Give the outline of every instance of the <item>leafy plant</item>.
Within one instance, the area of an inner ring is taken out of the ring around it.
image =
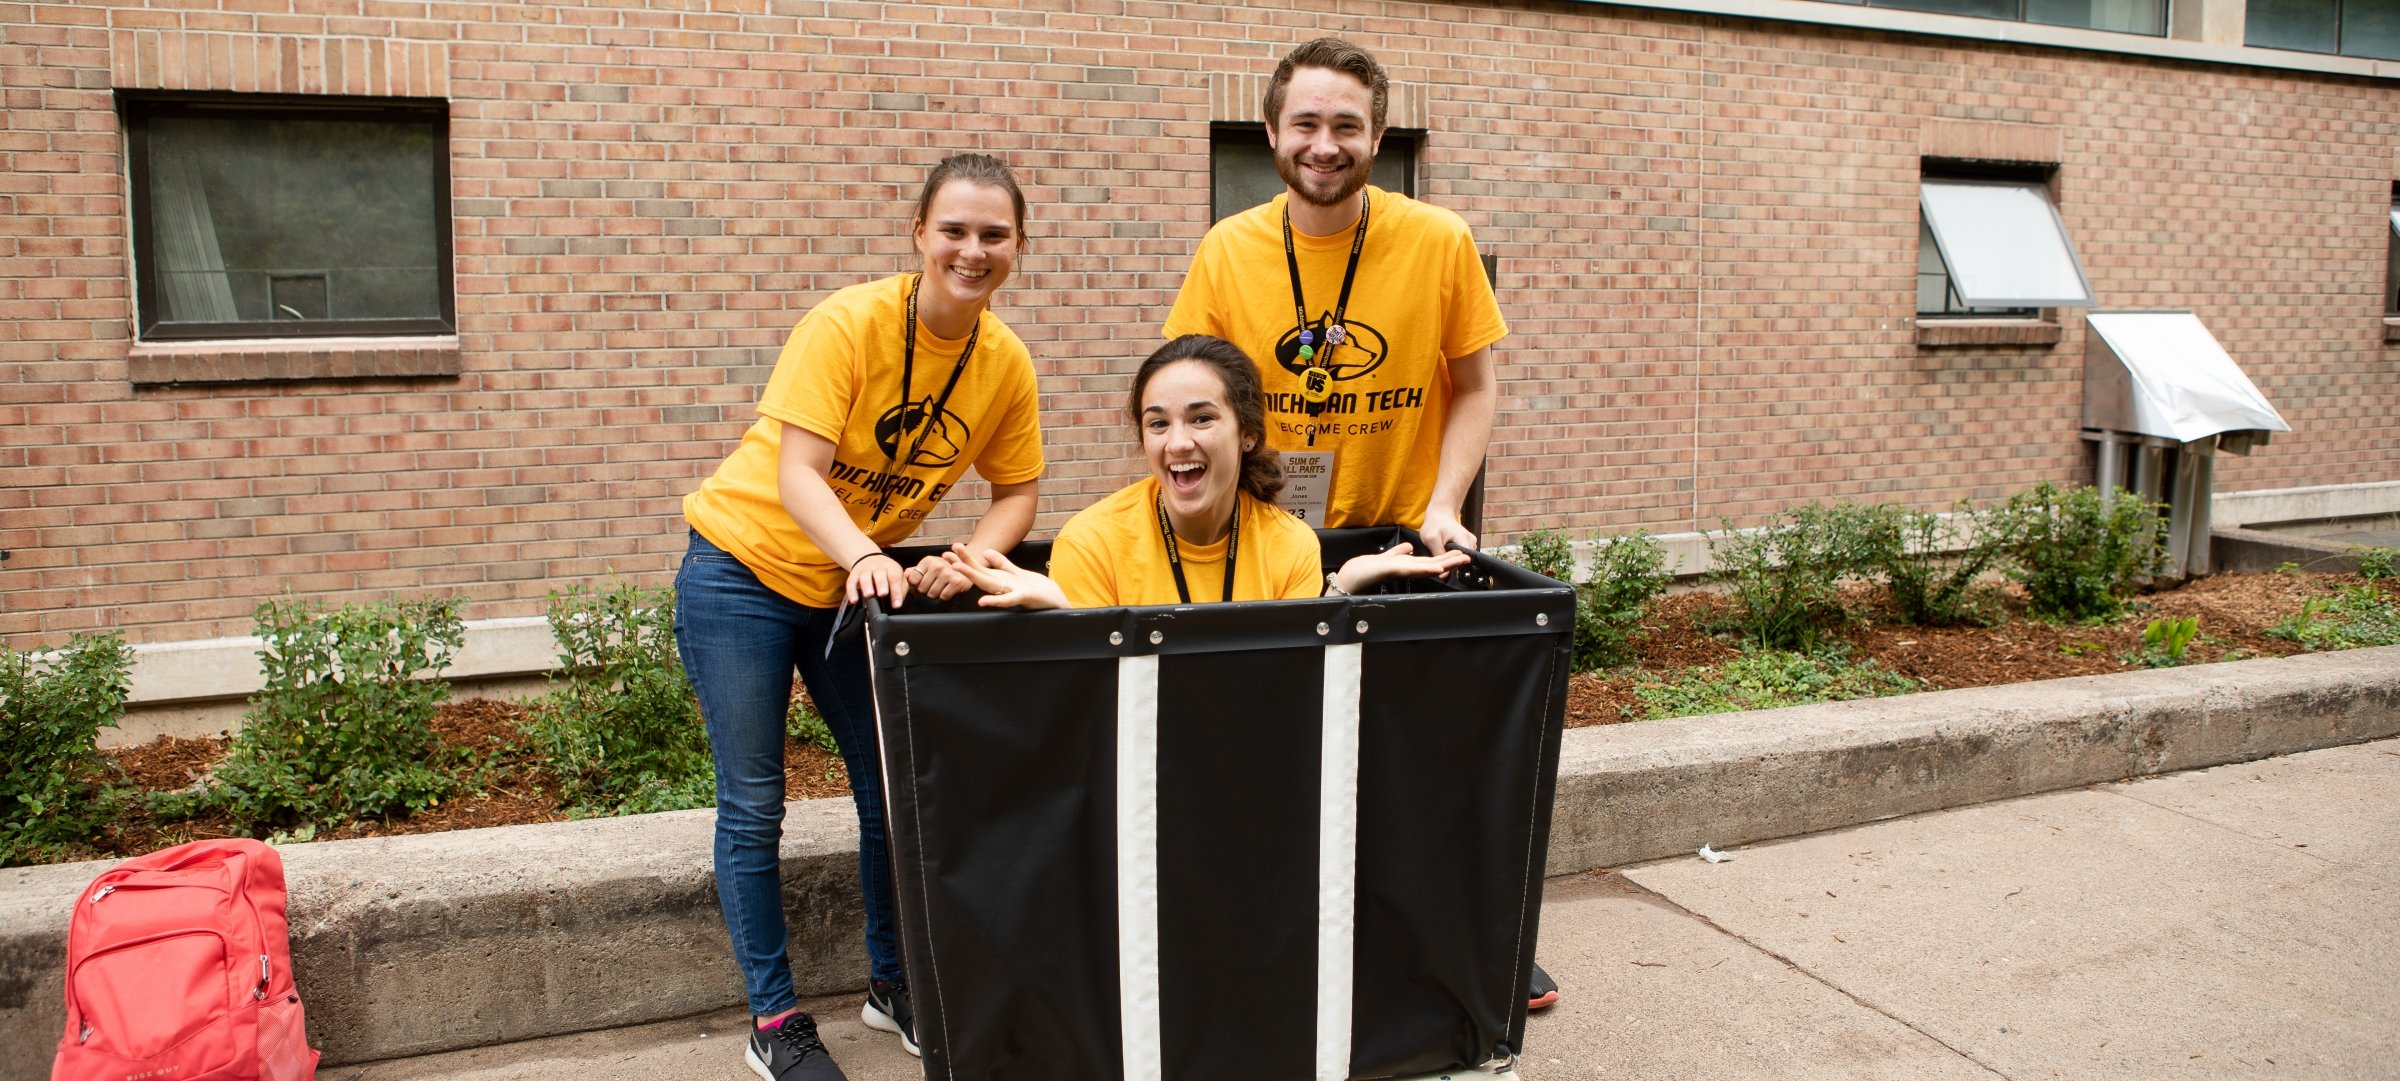
[[[1580,671],[1632,662],[1629,642],[1638,631],[1650,602],[1665,592],[1671,580],[1665,571],[1666,553],[1663,544],[1643,531],[1599,539],[1593,547],[1591,575],[1577,590],[1574,665]]]
[[[119,634],[73,636],[67,646],[44,659],[0,647],[0,731],[8,734],[0,746],[0,866],[29,862],[94,834],[112,819],[118,800],[108,760],[96,749],[96,733],[119,722],[129,693],[130,652]]]
[[[527,731],[548,762],[572,811],[583,814],[626,814],[707,806],[714,802],[714,777],[705,730],[672,637],[675,599],[670,589],[643,589],[619,581],[603,591],[580,585],[550,595],[547,620],[560,648],[560,686],[543,699],[527,722]]]
[[[2400,645],[2400,604],[2383,595],[2372,585],[2347,586],[2332,598],[2309,598],[2299,612],[2284,618],[2266,632],[2270,636],[2293,641],[2312,651],[2391,645]]]
[[[159,808],[167,817],[211,806],[223,809],[239,826],[260,835],[308,836],[307,827],[335,825],[347,819],[424,811],[460,787],[456,757],[438,741],[430,722],[450,687],[437,677],[463,643],[463,628],[454,599],[389,600],[329,609],[310,602],[285,600],[262,603],[255,616],[265,680],[211,783],[192,797],[164,796]]]
[[[1510,562],[1540,575],[1571,584],[1575,581],[1575,561],[1570,540],[1563,532],[1549,529],[1537,529],[1520,538]]]
[[[2198,616],[2162,617],[2150,621],[2143,632],[2141,648],[2125,658],[2128,663],[2140,663],[2152,668],[2173,667],[2182,664],[2186,653],[2198,630]]]
[[[1594,542],[1590,576],[1576,588],[1574,666],[1579,672],[1626,663],[1634,659],[1627,648],[1652,600],[1663,593],[1672,579],[1666,572],[1665,546],[1644,531],[1599,539]],[[1575,561],[1571,542],[1559,530],[1535,530],[1520,539],[1512,562],[1537,574],[1574,584]]]
[[[2008,563],[2007,574],[2026,588],[2031,612],[2044,619],[2097,623],[2117,616],[2142,579],[2162,567],[2164,525],[2160,506],[2121,490],[2104,506],[2101,490],[2088,486],[2060,489],[2045,481],[2012,497],[1992,514],[1991,527]]]
[[[837,740],[822,717],[809,707],[800,696],[795,695],[788,710],[786,732],[793,740],[838,756],[840,752]]]
[[[1809,652],[1759,649],[1720,664],[1688,670],[1669,682],[1640,685],[1634,691],[1647,719],[1773,708],[1816,702],[1846,700],[1909,693],[1923,688],[1920,682],[1885,668],[1871,660],[1851,661],[1844,650]]]
[[[1859,576],[1881,543],[1875,510],[1845,503],[1830,505],[1812,504],[1788,510],[1753,530],[1737,531],[1728,524],[1709,540],[1717,568],[1713,576],[1729,584],[1734,611],[1733,626],[1757,648],[1814,650],[1826,629],[1848,618],[1839,587],[1845,579]]]
[[[2003,613],[1994,590],[1979,581],[2000,553],[1981,517],[1962,504],[1951,516],[1884,504],[1862,509],[1858,535],[1861,543],[1860,562],[1883,582],[1896,614],[1903,622],[1928,626],[1967,624],[1992,625]]]
[[[2400,549],[2379,546],[2366,548],[2356,555],[2358,572],[2368,583],[2400,575]]]

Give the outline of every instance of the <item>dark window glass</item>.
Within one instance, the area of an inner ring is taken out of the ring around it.
[[[2339,0],[2248,0],[2244,43],[2253,46],[2330,53],[2338,50]]]
[[[2158,36],[2166,34],[2166,0],[2025,0],[2025,19],[2030,22]]]
[[[2346,0],[2341,4],[2340,51],[2345,55],[2384,59],[2400,59],[2400,0]]]
[[[1265,203],[1286,189],[1275,170],[1273,152],[1261,124],[1225,124],[1211,128],[1212,181],[1212,222]],[[1376,187],[1413,197],[1416,156],[1422,133],[1386,128],[1369,178]]]
[[[375,333],[442,333],[453,328],[445,109],[437,103],[296,103],[279,99],[218,98],[177,101],[135,99],[127,101],[142,330],[148,339]]]
[[[2163,36],[2166,32],[2167,0],[1863,0],[1867,5],[1935,13]],[[1853,4],[1862,0],[1834,0]]]
[[[2391,233],[2388,243],[2386,290],[2385,294],[2387,315],[2400,316],[2400,197],[2396,197],[2390,213]]]
[[[1867,0],[1870,6],[1884,7],[1985,18],[2014,20],[2020,17],[2019,0]]]

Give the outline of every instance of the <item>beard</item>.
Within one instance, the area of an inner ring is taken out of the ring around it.
[[[1278,148],[1274,156],[1275,167],[1279,176],[1293,194],[1308,204],[1323,207],[1338,206],[1363,189],[1370,177],[1373,159],[1371,155],[1356,159],[1344,171],[1329,177],[1304,170],[1298,165],[1297,154],[1288,154]]]

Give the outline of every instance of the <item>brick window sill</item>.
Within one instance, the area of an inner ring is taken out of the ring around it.
[[[135,344],[128,355],[129,380],[135,386],[200,383],[412,378],[455,376],[462,372],[460,344],[456,335],[392,338],[255,339]]]
[[[2061,324],[2054,320],[2011,319],[2003,320],[1921,320],[1916,323],[1915,343],[1921,347],[1964,346],[2048,346],[2057,344],[2062,338]]]
[[[2400,342],[2400,317],[2386,317],[2383,321],[2383,340],[2387,343]]]

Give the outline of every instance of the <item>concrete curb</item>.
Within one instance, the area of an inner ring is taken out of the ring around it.
[[[1566,736],[1548,869],[1554,874],[1778,837],[2119,778],[2202,767],[2400,734],[2400,646],[1578,730]],[[742,998],[710,880],[711,811],[287,846],[296,975],[309,1005],[311,1035],[330,1065],[444,1051],[736,1007]],[[844,799],[799,802],[789,807],[783,853],[795,972],[803,997],[855,989],[864,978],[853,819]],[[0,870],[0,1063],[46,1063],[61,1029],[64,934],[72,899],[104,863]]]

